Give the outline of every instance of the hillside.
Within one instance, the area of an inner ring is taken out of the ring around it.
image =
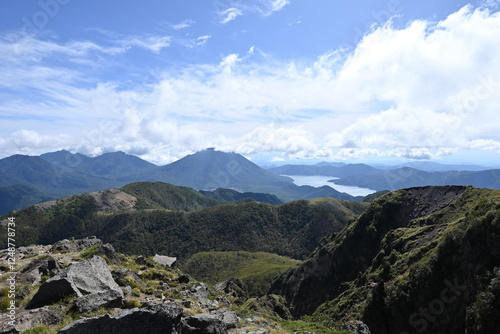
[[[51,243],[65,238],[95,235],[107,242],[113,243],[118,250],[125,253],[140,253],[150,255],[161,252],[182,258],[204,251],[263,251],[298,258],[305,257],[315,248],[324,235],[341,230],[349,220],[354,219],[366,208],[367,204],[333,199],[301,200],[275,206],[266,203],[250,202],[238,204],[223,204],[192,189],[157,182],[130,184],[123,188],[74,196],[29,207],[12,214],[19,223],[16,242],[20,245]],[[0,241],[0,248],[6,241]]]
[[[258,252],[232,251],[234,252],[204,252],[195,254],[192,256],[180,266],[182,271],[192,276],[196,279],[214,285],[220,282],[235,278],[241,280],[243,286],[248,292],[248,296],[256,296],[265,295],[269,289],[274,278],[291,267],[301,263],[299,261],[269,253]]]
[[[239,192],[231,189],[219,188],[213,191],[207,191],[199,190],[204,195],[213,198],[217,200],[234,202],[249,201],[253,200],[259,202],[263,202],[275,205],[284,203],[276,196],[271,194],[267,194],[248,192]]]
[[[292,313],[297,317],[308,314],[326,324],[348,319],[356,319],[364,321],[373,333],[493,333],[500,327],[500,289],[498,284],[500,260],[500,191],[459,186],[443,186],[405,189],[389,193],[374,201],[360,217],[339,233],[325,240],[301,266],[284,274],[273,285],[271,292],[282,294],[286,299]]]

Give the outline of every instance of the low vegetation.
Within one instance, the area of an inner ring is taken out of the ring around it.
[[[198,253],[190,257],[185,263],[181,265],[181,269],[198,280],[212,284],[215,284],[233,278],[238,278],[244,283],[250,296],[261,296],[266,294],[274,278],[286,270],[300,263],[299,261],[278,255],[261,252],[254,253],[241,251],[235,252],[208,252]]]

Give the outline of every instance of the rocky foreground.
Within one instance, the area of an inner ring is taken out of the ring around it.
[[[0,326],[0,333],[63,333],[67,334],[88,333],[242,333],[262,334],[269,333],[312,333],[313,325],[292,321],[288,310],[284,307],[282,298],[274,295],[257,298],[248,298],[241,283],[235,279],[220,283],[211,288],[170,267],[176,259],[159,256],[147,259],[142,256],[130,257],[116,253],[112,245],[103,243],[97,237],[77,240],[63,240],[51,246],[18,247],[16,254],[17,272],[15,280],[16,290],[15,298],[16,308],[14,312],[9,312],[9,292],[8,269],[4,266],[0,291],[2,315]],[[359,322],[344,324],[345,332],[318,327],[317,333],[370,333],[365,325]],[[0,255],[3,261],[7,256],[7,251],[3,251]],[[16,317],[8,317],[14,313]]]

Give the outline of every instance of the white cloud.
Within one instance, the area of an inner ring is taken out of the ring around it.
[[[170,46],[171,38],[170,36],[129,36],[121,42],[127,47],[135,46],[140,47],[146,49],[155,53],[160,53],[161,50]]]
[[[218,13],[221,18],[221,20],[219,21],[221,24],[225,24],[235,19],[239,16],[243,15],[243,13],[240,9],[236,8],[232,7],[234,8],[229,8],[222,12]]]
[[[279,11],[284,8],[284,7],[290,3],[290,1],[288,0],[273,0],[270,5],[273,12],[275,11]]]
[[[198,46],[200,46],[206,44],[208,40],[213,36],[209,35],[203,35],[205,36],[201,36],[196,39],[196,43],[194,43]]]
[[[70,67],[52,66],[44,62],[52,56],[93,61],[93,52],[111,62],[114,55],[125,52],[128,46],[138,46],[157,53],[172,43],[169,38],[160,36],[117,38],[113,48],[87,42],[57,43],[29,37],[18,38],[6,37],[0,40],[0,86],[35,98],[26,100],[4,98],[0,103],[0,116],[23,117],[32,121],[22,129],[37,132],[39,139],[32,133],[20,133],[16,148],[25,151],[64,145],[87,152],[117,149],[145,152],[143,156],[158,162],[167,161],[199,149],[211,146],[242,153],[273,152],[290,157],[357,159],[372,156],[420,159],[437,158],[465,149],[499,151],[500,106],[500,33],[500,14],[467,6],[439,22],[416,21],[401,29],[396,29],[389,24],[376,29],[366,36],[351,54],[342,49],[326,52],[313,61],[276,61],[253,46],[243,56],[230,52],[217,63],[194,65],[172,71],[161,72],[153,83],[124,90],[111,83],[78,85],[86,79],[87,72]],[[17,129],[13,128],[12,133],[0,136],[0,151],[8,152],[9,139]],[[105,131],[96,126],[103,118],[118,125]],[[210,35],[193,38],[192,45],[206,43]],[[76,130],[84,125],[92,135],[88,138]],[[285,2],[265,2],[280,8]],[[221,19],[229,18],[231,12],[226,12]],[[43,138],[57,138],[51,143]],[[55,131],[62,136],[50,135]]]
[[[195,21],[190,19],[188,19],[176,24],[171,25],[171,26],[174,30],[178,30],[187,28],[195,24]]]

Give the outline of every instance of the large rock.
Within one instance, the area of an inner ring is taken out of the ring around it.
[[[58,332],[58,334],[78,334],[95,333],[118,334],[135,334],[139,333],[158,334],[172,333],[173,334],[180,334],[180,327],[182,312],[182,308],[174,303],[167,304],[157,304],[142,308],[129,309],[113,315],[105,315],[101,317],[93,318],[86,318],[75,321]]]
[[[225,324],[228,329],[236,328],[238,324],[240,319],[238,317],[236,313],[225,308],[221,308],[215,310],[211,312],[211,314],[216,316],[217,317]]]
[[[191,317],[190,315],[182,320],[182,334],[227,334],[227,328],[223,321],[219,319],[216,315],[206,314],[208,313],[204,313]]]
[[[79,297],[92,294],[97,294],[96,298],[92,299],[89,296],[84,299],[86,305],[85,308],[89,307],[93,309],[115,302],[123,298],[123,293],[116,282],[114,280],[104,259],[95,255],[92,259],[71,265],[57,275],[43,283],[38,291],[28,305],[27,308],[35,308],[50,304],[70,294],[75,294]],[[87,305],[89,300],[94,300],[99,304]],[[109,293],[110,289],[117,293]],[[106,300],[106,296],[113,299]]]
[[[77,298],[74,303],[76,307],[78,312],[83,313],[89,312],[103,306],[108,307],[120,307],[123,299],[123,293],[111,289],[106,291],[95,293],[88,294]]]
[[[206,306],[214,306],[214,307],[218,305],[217,301],[210,300],[208,296],[208,292],[206,284],[202,283],[199,283],[199,285],[191,287],[189,290],[185,290],[180,292],[180,295],[183,297],[190,298]]]
[[[60,312],[55,310],[51,310],[47,307],[43,307],[23,314],[16,319],[15,326],[7,326],[8,322],[6,320],[0,328],[0,333],[4,334],[11,333],[19,333],[30,329],[34,327],[42,325],[53,326],[58,324],[63,320],[63,316]]]
[[[147,286],[146,285],[131,269],[123,268],[117,268],[111,272],[113,278],[118,285],[123,286],[128,286],[127,277],[131,279],[136,283],[142,286],[143,287]]]
[[[111,264],[113,264],[117,265],[121,264],[121,261],[117,253],[114,248],[111,244],[107,243],[108,244],[101,245],[97,253],[97,255],[103,255],[107,257]]]
[[[91,246],[96,245],[102,245],[102,241],[93,236],[89,238],[80,239],[76,240],[72,240],[64,239],[55,243],[49,251],[51,252],[60,251],[72,252],[73,251],[81,251]]]
[[[24,259],[25,258],[36,256],[40,254],[40,253],[36,248],[30,247],[25,247],[23,246],[18,248],[18,253],[23,255]]]
[[[50,256],[34,260],[27,265],[20,273],[17,280],[21,283],[25,283],[36,284],[40,283],[42,276],[48,276],[52,277],[59,273],[60,267],[56,260]]]
[[[237,278],[231,278],[227,280],[216,284],[215,288],[218,292],[227,294],[234,297],[245,301],[248,297],[248,291],[246,286],[244,282]]]
[[[368,326],[361,321],[357,320],[349,322],[345,322],[343,329],[348,331],[353,334],[371,334],[370,330],[369,330]]]

